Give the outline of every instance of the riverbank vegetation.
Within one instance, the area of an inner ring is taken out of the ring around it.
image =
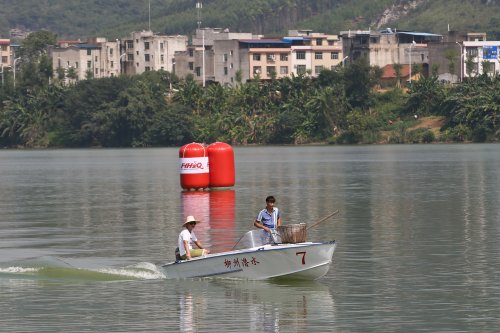
[[[362,62],[323,71],[316,80],[306,75],[268,81],[236,82],[232,88],[213,84],[203,88],[191,78],[180,80],[168,72],[147,72],[141,75],[85,80],[72,84],[65,84],[63,78],[51,77],[50,63],[41,55],[38,60],[23,65],[14,88],[13,77],[6,72],[4,84],[0,90],[0,146],[33,148],[58,147],[135,147],[178,146],[191,141],[206,142],[222,141],[234,144],[301,144],[314,143],[349,144],[457,142],[494,142],[500,140],[500,77],[479,76],[465,79],[463,83],[452,85],[441,83],[434,77],[413,81],[409,89],[394,88],[379,89],[380,69],[371,67]],[[440,128],[428,128],[418,125],[429,116],[439,120]]]

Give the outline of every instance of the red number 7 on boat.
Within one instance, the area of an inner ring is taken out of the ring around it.
[[[302,255],[302,265],[305,265],[305,258],[306,252],[304,251],[302,252],[296,252],[297,257],[298,255]]]

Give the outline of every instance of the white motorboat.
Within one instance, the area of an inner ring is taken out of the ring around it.
[[[229,251],[211,254],[201,257],[196,257],[190,260],[180,260],[162,265],[160,268],[167,278],[172,278],[176,279],[183,278],[208,277],[245,279],[252,280],[259,280],[275,278],[283,278],[313,280],[322,277],[328,272],[336,245],[336,241],[322,242],[280,243],[264,244],[261,231],[254,230],[247,233],[238,243],[242,248]]]

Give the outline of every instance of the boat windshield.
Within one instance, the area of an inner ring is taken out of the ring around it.
[[[253,231],[249,231],[245,234],[243,236],[233,248],[234,249],[242,249],[256,247],[264,245],[269,243],[269,235],[263,230],[251,230]]]

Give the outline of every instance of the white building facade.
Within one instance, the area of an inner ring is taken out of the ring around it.
[[[499,52],[500,48],[500,41],[463,41],[463,50],[464,54],[461,58],[463,61],[462,66],[463,74],[462,72],[463,77],[478,76],[476,75],[487,74],[492,76],[496,74],[500,74],[500,56]]]

